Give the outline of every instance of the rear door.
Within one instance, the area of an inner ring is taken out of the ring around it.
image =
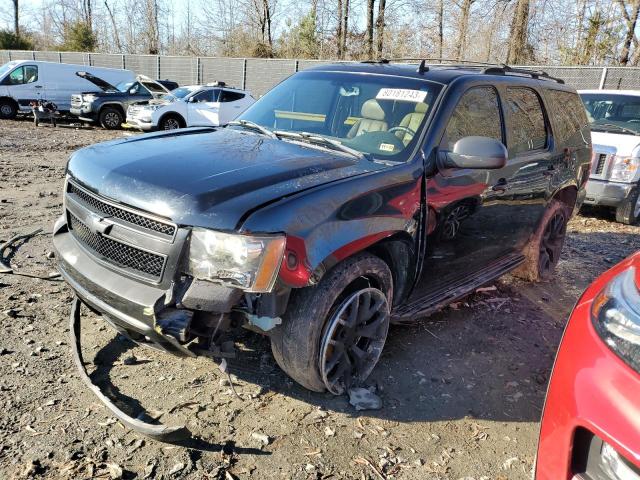
[[[224,125],[233,120],[243,112],[250,105],[246,98],[246,94],[239,92],[223,89],[220,94],[219,101],[219,119],[220,125]]]
[[[187,120],[188,126],[204,126],[219,125],[219,109],[218,98],[220,93],[220,89],[207,89],[197,93],[189,98],[187,109]]]

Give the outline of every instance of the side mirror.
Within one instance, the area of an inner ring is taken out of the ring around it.
[[[506,165],[508,155],[507,150],[503,143],[493,138],[478,136],[468,136],[460,139],[455,143],[452,151],[440,151],[440,163],[445,168],[484,169],[499,169]]]
[[[129,90],[129,94],[131,95],[135,95],[137,93],[137,89],[136,88],[132,88]]]

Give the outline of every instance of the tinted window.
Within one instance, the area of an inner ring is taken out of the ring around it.
[[[230,102],[242,99],[245,95],[241,93],[231,91],[223,90],[219,101],[222,102]]]
[[[553,120],[553,128],[554,136],[558,142],[565,142],[575,135],[580,134],[581,128],[588,124],[585,109],[577,93],[554,90],[548,90],[546,94],[548,97],[548,104],[550,113]]]
[[[509,122],[507,126],[509,134],[509,155],[515,155],[522,152],[534,150],[543,149],[547,144],[547,135],[542,107],[539,97],[533,90],[526,88],[507,88],[507,108],[509,111]]]
[[[200,102],[211,102],[215,101],[213,97],[214,97],[214,90],[205,90],[196,94],[192,97],[191,98],[191,102],[199,103]]]
[[[449,120],[445,133],[444,143],[450,151],[459,139],[469,136],[481,136],[493,138],[502,141],[502,125],[497,92],[491,87],[475,87],[466,92],[460,100]]]

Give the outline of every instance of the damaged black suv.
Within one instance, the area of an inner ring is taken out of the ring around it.
[[[226,128],[198,128],[119,139],[75,151],[68,164],[63,215],[56,222],[53,235],[60,271],[77,295],[72,314],[72,331],[77,335],[81,303],[98,312],[119,332],[135,341],[181,355],[222,356],[220,337],[240,325],[270,336],[274,357],[285,372],[308,389],[339,394],[364,381],[380,357],[391,322],[412,322],[509,271],[531,280],[548,277],[560,257],[568,219],[583,199],[591,161],[591,142],[587,117],[576,91],[544,73],[501,66],[400,64],[380,62],[321,66],[295,74],[275,87]]]

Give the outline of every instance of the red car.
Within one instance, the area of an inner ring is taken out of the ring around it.
[[[536,480],[640,480],[640,251],[597,278],[580,298],[568,322],[555,364],[548,392],[542,421],[536,467]]]

